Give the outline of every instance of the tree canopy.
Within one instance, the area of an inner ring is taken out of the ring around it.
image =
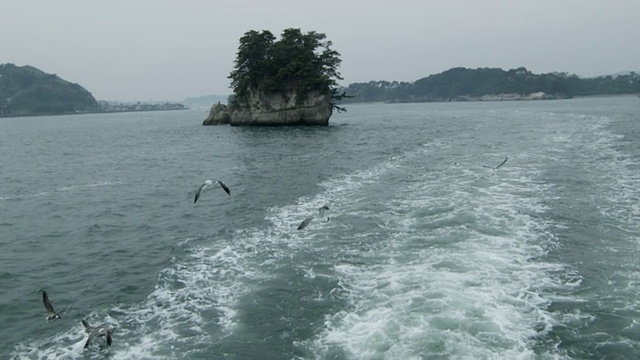
[[[323,94],[330,94],[336,98],[337,80],[343,80],[337,69],[341,63],[340,54],[331,48],[333,42],[326,40],[325,34],[312,31],[304,33],[299,29],[290,28],[284,30],[279,41],[268,29],[260,32],[253,30],[247,32],[241,37],[234,68],[229,76],[236,101],[245,101],[250,90],[261,91],[268,93],[281,93],[296,92],[298,102],[302,102],[311,91],[317,91]]]

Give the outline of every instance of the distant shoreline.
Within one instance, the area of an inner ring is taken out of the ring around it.
[[[607,97],[605,98],[614,97],[640,97],[640,93],[630,93],[628,94],[600,94],[588,95],[574,96],[574,98],[600,98]]]
[[[484,102],[520,102],[539,101],[564,100],[594,98],[632,97],[636,97],[640,98],[640,93],[635,94],[604,94],[584,95],[568,97],[564,97],[540,99],[520,98],[507,98],[503,99],[499,98],[489,98],[485,99],[477,98],[472,98],[461,100],[437,100],[419,101],[415,100],[411,101],[391,101],[387,100],[367,101],[356,101],[352,100],[345,104],[349,106],[359,104],[372,104],[376,103],[381,104],[404,104],[427,103],[455,103]]]
[[[150,109],[128,110],[100,111],[79,112],[71,113],[35,113],[37,114],[0,115],[0,119],[7,118],[34,117],[55,116],[83,115],[90,114],[109,114],[118,113],[141,112],[145,112],[168,111],[172,111],[191,110],[187,106],[182,108],[162,109]]]

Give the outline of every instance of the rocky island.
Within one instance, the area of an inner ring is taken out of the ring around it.
[[[301,103],[296,102],[297,94],[293,92],[283,96],[279,94],[270,94],[255,92],[241,106],[233,105],[229,106],[218,103],[213,105],[208,116],[202,124],[207,125],[229,124],[233,126],[256,125],[272,126],[285,125],[328,125],[333,109],[333,101],[331,95],[323,94],[316,92],[307,95]]]
[[[233,98],[228,105],[217,103],[213,105],[207,118],[203,121],[203,125],[229,124],[233,126],[249,126],[318,125],[327,126],[333,110],[344,111],[335,103],[347,95],[337,93],[337,79],[342,79],[337,71],[340,62],[339,53],[331,49],[332,41],[325,41],[326,35],[312,31],[303,34],[300,29],[284,29],[280,40],[276,41],[274,36],[268,31],[249,31],[241,38],[234,69],[229,76],[234,93]]]

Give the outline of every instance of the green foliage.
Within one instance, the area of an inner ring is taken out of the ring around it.
[[[18,66],[11,64],[0,65],[0,116],[13,116],[47,114],[59,114],[92,111],[100,109],[96,100],[86,89],[79,85],[70,83],[53,74],[47,74],[36,68],[29,66]]]
[[[317,91],[322,94],[332,94],[332,89],[338,85],[336,81],[342,79],[337,70],[341,61],[338,52],[331,49],[332,42],[326,40],[325,34],[312,31],[305,34],[299,29],[290,28],[283,31],[280,40],[276,41],[274,36],[268,31],[259,32],[252,30],[247,32],[241,37],[233,71],[229,75],[236,102],[246,101],[249,91],[262,91],[268,93],[279,93],[287,96],[294,91],[297,95],[298,103],[303,102],[310,91]]]
[[[240,39],[240,44],[236,58],[236,66],[229,76],[231,80],[231,85],[237,98],[246,98],[249,88],[257,88],[259,84],[269,73],[271,67],[270,60],[270,54],[275,38],[269,31],[263,31],[260,33],[252,30],[247,32]]]
[[[347,92],[355,95],[355,99],[351,100],[347,99],[343,102],[356,101],[364,102],[375,101],[398,102],[436,101],[464,100],[485,95],[498,94],[510,94],[527,95],[532,93],[543,92],[553,97],[564,98],[575,96],[606,94],[627,94],[640,92],[640,75],[633,72],[627,75],[621,75],[616,77],[608,76],[586,79],[565,73],[534,74],[523,67],[506,71],[499,68],[485,68],[471,69],[458,67],[450,69],[441,73],[422,78],[412,83],[403,82],[373,81],[366,83],[354,83],[345,88]]]

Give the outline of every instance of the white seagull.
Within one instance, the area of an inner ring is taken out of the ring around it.
[[[325,206],[320,207],[318,210],[318,217],[323,219],[326,222],[330,221],[328,216],[326,216],[326,221],[325,218],[326,213],[329,209],[329,207],[325,205]],[[312,220],[316,217],[315,215],[311,215],[302,221],[298,227],[297,230],[301,230],[308,226]]]
[[[211,180],[206,180],[197,190],[194,200],[194,204],[197,202],[200,197],[203,190],[207,187],[211,185],[215,182]],[[218,180],[214,181],[216,182],[224,189],[224,190],[229,196],[230,194],[230,189],[222,182]]]
[[[86,343],[85,341],[84,349],[88,347],[93,339],[97,337],[105,337],[107,346],[110,346],[112,343],[112,337],[113,329],[106,326],[96,327],[92,326],[87,322],[83,318],[82,323],[85,328],[85,331],[89,334]]]
[[[493,169],[497,171],[500,167],[506,163],[508,159],[508,156],[504,161],[497,166],[496,167],[484,165],[481,165],[484,167]]]
[[[47,320],[51,320],[60,319],[61,317],[57,311],[56,313],[50,301],[46,292],[47,291],[43,291],[43,302],[44,306],[47,311]]]

